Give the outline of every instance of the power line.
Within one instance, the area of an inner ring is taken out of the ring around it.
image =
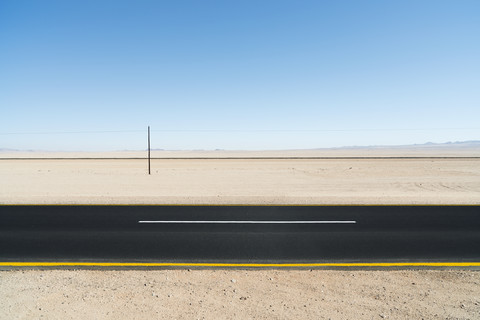
[[[267,133],[272,132],[300,132],[298,133],[305,132],[357,132],[380,131],[426,131],[449,130],[480,130],[480,128],[392,128],[390,129],[386,128],[381,129],[300,129],[296,130],[282,129],[252,129],[248,130],[224,129],[209,129],[187,130],[165,129],[167,130],[152,130],[152,132],[225,132],[242,133],[257,132],[261,133],[263,132]]]
[[[45,134],[45,135],[66,134],[82,134],[99,133],[97,134],[104,133],[135,133],[144,132],[144,130],[116,130],[114,131],[69,131],[41,132],[10,132],[0,133],[0,135],[41,135]]]
[[[151,130],[151,132],[178,133],[226,133],[292,133],[325,132],[382,132],[405,131],[428,131],[475,130],[480,130],[480,128],[393,128],[365,129],[358,128],[356,129],[277,129],[175,129]],[[145,130],[101,130],[99,131],[58,131],[36,132],[0,132],[0,135],[50,135],[73,134],[94,134],[117,133],[143,133]]]

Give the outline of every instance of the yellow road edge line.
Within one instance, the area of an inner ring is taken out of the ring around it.
[[[31,203],[0,203],[0,206],[4,207],[25,206],[57,206],[61,207],[74,206],[80,207],[85,206],[114,207],[136,207],[172,207],[179,206],[200,207],[204,206],[217,207],[231,207],[235,206],[256,207],[340,207],[338,206],[345,207],[446,207],[480,207],[480,203],[472,203],[460,204],[456,203],[446,204],[430,204],[426,203],[412,204],[403,204],[399,203],[385,204],[337,204],[333,203],[293,204],[284,203],[274,204],[256,204],[234,203],[222,204],[196,203],[186,204],[164,203],[139,203],[137,204],[133,203],[129,204],[121,203],[108,204],[100,203],[93,203],[89,204],[81,203],[43,203],[39,204]]]
[[[394,263],[287,263],[283,264],[267,263],[264,264],[260,263],[124,263],[90,262],[0,262],[0,267],[60,267],[75,266],[79,267],[83,266],[88,267],[246,267],[250,268],[287,267],[370,267],[480,267],[480,262],[416,262]]]

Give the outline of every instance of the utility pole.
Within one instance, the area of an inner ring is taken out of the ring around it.
[[[148,126],[148,173],[150,176],[151,172],[151,165],[150,148],[150,126]]]

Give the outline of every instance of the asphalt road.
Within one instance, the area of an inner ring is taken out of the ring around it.
[[[0,207],[0,262],[66,261],[71,262],[91,261],[104,262],[160,262],[195,263],[200,262],[235,263],[390,262],[396,261],[413,262],[480,262],[480,206],[133,206],[100,206],[80,205],[42,206],[6,205]]]

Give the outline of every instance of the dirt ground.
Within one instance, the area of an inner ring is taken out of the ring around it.
[[[98,204],[337,204],[480,204],[480,151],[477,158],[426,158],[400,159],[396,158],[370,159],[214,159],[154,159],[151,163],[151,175],[147,175],[147,161],[143,159],[27,159],[0,159],[0,203],[47,204],[53,203]],[[84,154],[72,154],[68,156],[86,157]],[[197,155],[181,153],[181,156],[191,157]]]
[[[387,271],[265,270],[190,270],[140,271],[38,271],[10,271],[0,273],[0,319],[7,319],[319,319],[480,319],[480,273],[455,271]]]
[[[20,270],[0,271],[0,319],[146,319],[287,319],[480,319],[480,272],[465,270],[356,270],[278,270],[274,269],[246,270],[231,269],[199,270],[175,269],[171,270]],[[146,161],[141,159],[0,160],[0,203],[5,204],[87,204],[127,204],[131,203],[168,204],[182,203],[189,204],[429,204],[480,204],[480,158],[451,159],[436,158],[412,159],[155,159],[152,163],[152,175],[146,175]],[[460,156],[479,156],[478,151],[468,152],[462,150]],[[422,154],[440,156],[425,149]],[[0,158],[12,158],[11,154],[0,154]],[[68,154],[72,157],[86,157],[78,154]],[[14,154],[13,158],[26,156]],[[29,152],[28,157],[37,157]]]

